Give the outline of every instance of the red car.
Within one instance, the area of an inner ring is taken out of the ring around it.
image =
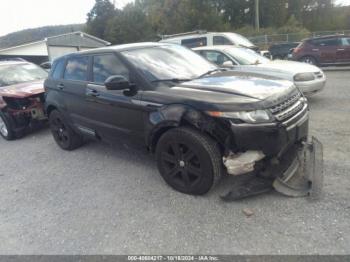
[[[305,40],[294,49],[290,57],[292,60],[304,62],[315,65],[335,65],[350,64],[350,36],[340,35],[331,36],[319,37]]]
[[[8,61],[4,62],[0,62],[0,135],[7,140],[11,140],[23,136],[27,127],[47,119],[43,109],[44,95],[43,81],[47,77],[47,72],[39,67],[29,62]]]

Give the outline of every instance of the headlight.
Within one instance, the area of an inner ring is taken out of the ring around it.
[[[294,80],[297,81],[311,81],[315,79],[315,77],[313,73],[298,73],[300,74],[296,74],[294,77]]]
[[[270,122],[274,119],[272,115],[268,112],[264,110],[258,110],[254,111],[250,111],[232,112],[220,112],[212,111],[206,112],[210,115],[214,117],[218,117],[234,119],[238,119],[247,123],[261,123]]]

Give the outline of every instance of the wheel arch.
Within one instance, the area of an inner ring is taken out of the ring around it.
[[[316,64],[314,65],[319,65],[319,63],[320,65],[319,60],[315,55],[306,54],[302,56],[297,60],[301,62],[304,58],[309,57],[313,58],[315,60]]]
[[[174,105],[172,106],[168,106],[150,114],[150,122],[153,124],[150,129],[148,133],[146,144],[152,153],[154,153],[158,142],[161,136],[170,129],[182,126],[187,126],[195,129],[205,133],[218,142],[221,148],[224,149],[226,141],[225,140],[229,135],[229,130],[224,131],[220,136],[217,131],[219,130],[217,127],[218,123],[211,117],[196,109],[192,107],[183,105]],[[158,119],[158,122],[155,122],[154,119]]]
[[[54,110],[58,110],[58,107],[54,105],[49,105],[46,107],[46,111],[47,117],[49,117],[51,112]]]

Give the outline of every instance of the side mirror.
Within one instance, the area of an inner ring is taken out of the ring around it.
[[[110,90],[124,90],[129,89],[133,86],[124,76],[120,75],[113,75],[115,76],[111,76],[106,79],[104,84],[107,89]]]
[[[222,67],[226,68],[230,68],[234,67],[234,65],[232,61],[225,61],[222,65]]]

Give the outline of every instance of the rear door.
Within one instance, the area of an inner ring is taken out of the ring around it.
[[[336,37],[331,37],[333,38],[326,38],[316,39],[311,41],[312,46],[311,51],[321,64],[329,64],[336,63],[337,59],[337,49],[340,48],[340,39]]]
[[[62,77],[57,83],[57,87],[63,95],[64,103],[68,114],[73,121],[75,125],[84,126],[88,123],[88,116],[85,109],[86,107],[85,94],[87,85],[88,75],[88,67],[91,59],[87,56],[82,56],[78,55],[67,58],[66,63],[65,69]]]
[[[341,46],[337,49],[337,62],[340,63],[350,63],[350,37],[342,37],[340,38],[341,42]]]

